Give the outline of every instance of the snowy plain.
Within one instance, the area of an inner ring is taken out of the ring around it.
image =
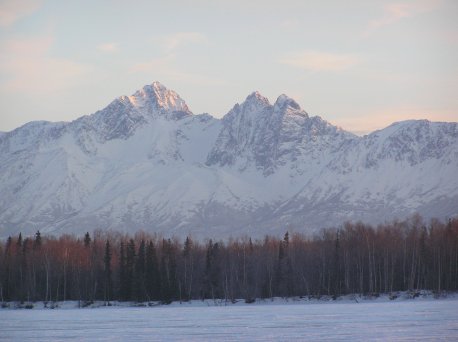
[[[371,300],[303,301],[299,300],[286,302],[282,300],[259,302],[252,304],[237,303],[226,306],[216,306],[210,302],[195,301],[188,303],[149,307],[133,307],[117,306],[81,309],[69,306],[54,310],[45,309],[23,310],[0,310],[0,341],[63,341],[67,340],[90,341],[279,341],[313,341],[320,340],[365,341],[371,340],[386,341],[458,341],[458,297],[453,296],[448,298],[435,299],[431,298],[421,298],[406,300],[400,299],[392,301],[382,298]]]

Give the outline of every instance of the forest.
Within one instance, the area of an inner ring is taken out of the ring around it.
[[[140,231],[132,235],[110,231],[97,231],[83,236],[63,235],[59,237],[43,236],[38,232],[33,236],[24,237],[21,233],[0,242],[0,301],[32,302],[37,301],[53,302],[76,300],[86,303],[97,300],[110,301],[160,302],[165,304],[175,301],[188,301],[192,299],[219,299],[231,301],[243,298],[248,304],[258,298],[305,296],[319,297],[325,295],[336,297],[346,294],[374,295],[410,290],[431,290],[438,294],[458,290],[458,218],[444,222],[434,219],[427,224],[417,214],[405,221],[396,221],[375,227],[361,223],[345,223],[340,228],[324,229],[312,235],[285,232],[283,238],[268,236],[253,241],[249,236],[224,240],[201,240],[169,238]]]

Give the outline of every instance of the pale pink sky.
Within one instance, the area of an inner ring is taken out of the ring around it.
[[[386,126],[395,121],[415,118],[436,121],[458,121],[458,2],[451,0],[384,1],[249,1],[225,1],[211,0],[155,2],[151,1],[88,1],[0,0],[0,131],[7,131],[33,120],[68,121],[101,109],[117,96],[131,94],[144,85],[157,80],[182,95],[194,113],[208,112],[220,118],[237,102],[241,102],[251,91],[258,90],[273,102],[282,92],[296,99],[305,110],[353,132],[364,133]]]

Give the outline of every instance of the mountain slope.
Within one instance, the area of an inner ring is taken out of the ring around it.
[[[310,117],[296,102],[282,94],[273,105],[258,92],[249,95],[245,101],[235,105],[221,121],[206,114],[194,115],[177,93],[156,82],[128,96],[120,96],[102,110],[69,123],[32,122],[0,136],[0,237],[19,232],[30,234],[37,230],[59,233],[70,232],[80,233],[94,229],[145,230],[183,235],[212,236],[279,234],[285,230],[308,231],[339,224],[346,220],[362,220],[373,223],[399,218],[418,212],[428,218],[436,216],[442,218],[458,215],[458,123],[434,123],[423,120],[399,122],[361,138],[334,126],[319,117]]]
[[[319,160],[323,154],[331,153],[337,149],[347,140],[355,139],[355,136],[327,123],[319,117],[309,118],[308,114],[300,108],[296,102],[285,95],[281,95],[273,105],[258,93],[253,93],[240,105],[236,105],[223,119],[223,126],[215,146],[210,153],[206,165],[229,166],[237,165],[238,170],[242,171],[253,165],[265,175],[273,174],[278,167],[293,162],[300,173],[301,166],[313,160]]]

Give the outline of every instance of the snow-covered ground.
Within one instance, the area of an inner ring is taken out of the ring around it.
[[[182,304],[177,303],[167,306],[157,306],[145,308],[120,306],[102,307],[95,309],[78,309],[70,302],[63,305],[64,310],[0,310],[0,341],[60,341],[65,340],[96,341],[212,341],[216,340],[235,341],[259,341],[326,340],[364,341],[371,340],[389,341],[412,340],[437,340],[456,341],[458,337],[458,298],[454,296],[438,299],[428,296],[409,300],[401,298],[390,300],[384,297],[373,300],[366,300],[347,298],[335,301],[324,300],[290,300],[286,302],[280,299],[249,304],[238,303],[234,305],[216,306],[211,301],[207,302],[198,301]]]

